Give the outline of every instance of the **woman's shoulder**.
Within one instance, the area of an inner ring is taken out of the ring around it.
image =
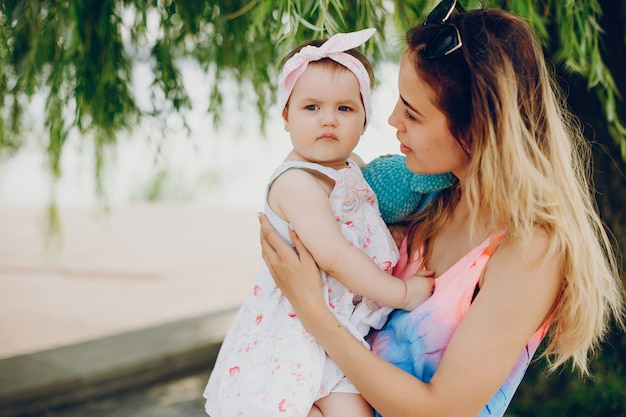
[[[494,253],[494,259],[506,263],[517,263],[519,262],[532,264],[545,261],[556,261],[555,257],[551,257],[545,256],[552,251],[553,243],[553,236],[549,234],[546,230],[540,228],[536,228],[525,236],[508,231],[502,234],[500,239],[497,243],[498,248]]]
[[[490,269],[503,271],[510,270],[510,272],[530,270],[540,268],[552,268],[560,264],[560,258],[553,249],[554,247],[553,237],[545,230],[537,228],[526,236],[521,236],[514,233],[507,232],[497,244],[497,250],[494,250],[490,264]]]
[[[528,237],[522,238],[509,234],[502,240],[489,261],[481,281],[481,292],[492,294],[496,300],[504,300],[521,299],[523,303],[528,303],[526,307],[547,313],[553,306],[563,285],[562,264],[562,259],[553,249],[553,237],[544,230],[537,229]]]

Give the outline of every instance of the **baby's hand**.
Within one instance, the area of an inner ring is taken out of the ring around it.
[[[407,294],[405,306],[403,308],[404,310],[411,311],[424,302],[432,295],[434,288],[435,280],[433,277],[435,271],[421,270],[414,275],[406,279],[405,281],[407,289]]]

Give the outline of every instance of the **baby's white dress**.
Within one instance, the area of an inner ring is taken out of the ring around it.
[[[206,413],[212,417],[267,417],[276,416],[305,417],[316,400],[328,395],[331,391],[358,392],[314,339],[303,327],[288,301],[276,286],[265,264],[253,284],[252,288],[226,336],[204,392]],[[265,194],[265,214],[282,237],[290,243],[287,223],[274,214],[267,203],[267,194],[273,181],[287,169],[305,169],[318,171],[336,181],[329,200],[343,234],[348,241],[365,252],[382,270],[390,272],[399,257],[397,248],[379,212],[377,199],[357,165],[350,160],[345,168],[337,170],[313,163],[291,161],[281,164],[271,176]],[[381,328],[392,309],[364,298],[355,308],[353,303],[354,293],[336,280],[320,271],[327,304],[338,320],[369,348],[364,338],[372,328]]]

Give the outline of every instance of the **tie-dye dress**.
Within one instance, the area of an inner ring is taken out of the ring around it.
[[[500,240],[504,237],[503,233],[487,239],[472,250],[442,275],[437,278],[433,295],[425,302],[410,312],[396,310],[390,316],[387,324],[368,339],[372,351],[382,358],[406,371],[424,382],[428,382],[436,371],[452,335],[469,308],[478,282],[484,268]],[[503,385],[478,415],[480,417],[502,417],[505,411],[549,325],[548,321],[534,333]],[[408,261],[406,241],[400,247],[401,256],[394,270],[394,275],[404,278],[416,273],[419,263],[417,257],[413,262]]]
[[[212,417],[269,417],[276,416],[305,417],[316,400],[327,395],[332,391],[358,392],[314,339],[302,326],[291,305],[276,286],[267,268],[264,264],[226,336],[204,393],[206,400],[205,411]],[[329,201],[343,235],[352,245],[361,249],[383,270],[390,272],[399,257],[398,250],[380,214],[376,197],[356,165],[351,160],[345,169],[336,170],[316,164],[301,162],[282,163],[271,176],[268,188],[278,176],[289,169],[306,169],[316,171],[333,179],[335,183]],[[333,278],[320,271],[327,304],[339,321],[367,346],[364,338],[372,328],[381,329],[392,309],[364,299],[355,307],[353,303],[354,293]],[[265,213],[279,234],[289,243],[288,225],[274,213],[266,202]]]

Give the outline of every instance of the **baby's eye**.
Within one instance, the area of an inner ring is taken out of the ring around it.
[[[319,110],[320,107],[314,104],[311,104],[304,107],[306,108],[304,109],[313,111],[315,110]]]
[[[347,112],[352,110],[352,108],[348,106],[343,105],[338,107],[338,110],[342,112]]]

